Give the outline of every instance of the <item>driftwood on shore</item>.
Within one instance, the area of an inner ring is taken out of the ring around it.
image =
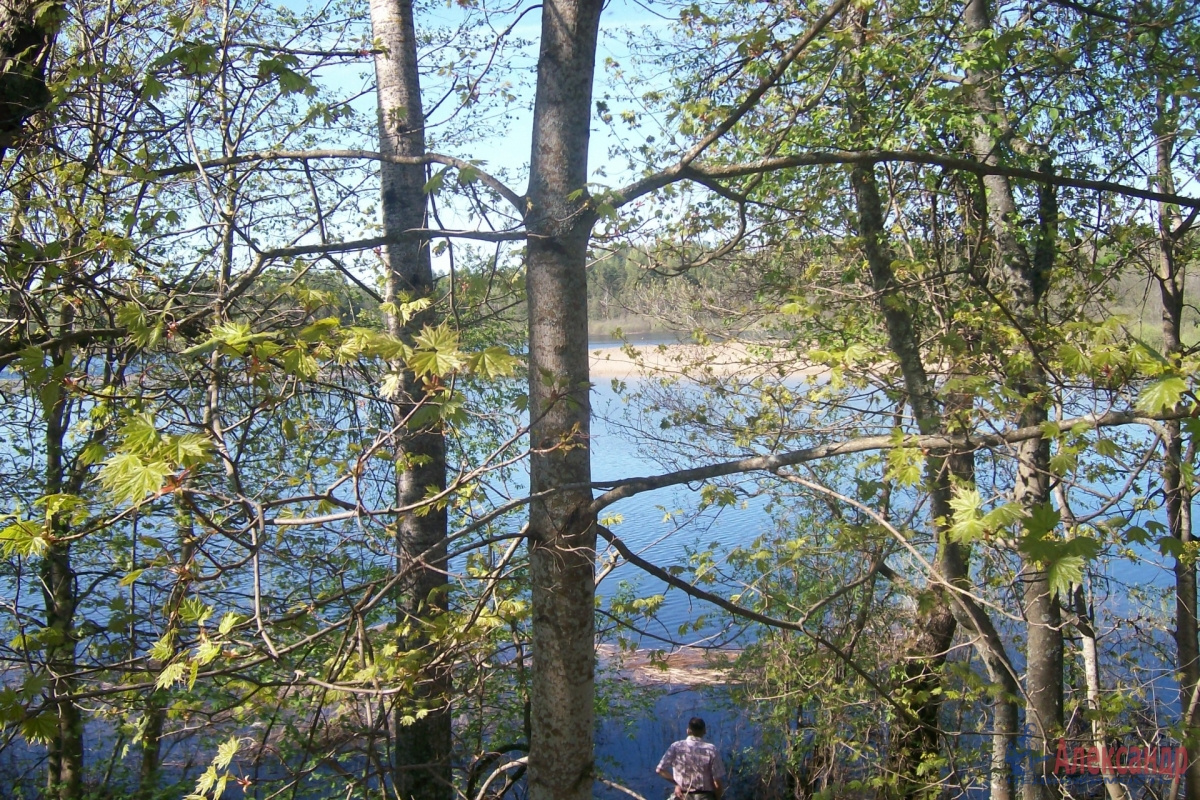
[[[698,686],[723,685],[731,682],[730,671],[733,662],[741,652],[737,650],[693,647],[683,647],[669,651],[645,649],[625,650],[613,644],[602,644],[597,647],[597,655],[601,665],[617,672],[620,676],[638,684],[651,685]]]

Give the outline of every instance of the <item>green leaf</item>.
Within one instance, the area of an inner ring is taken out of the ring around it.
[[[1173,409],[1180,401],[1187,388],[1186,382],[1180,376],[1169,376],[1148,384],[1140,394],[1136,403],[1136,408],[1149,414],[1154,414]]]
[[[888,466],[887,477],[905,486],[916,486],[921,480],[924,457],[922,452],[919,448],[903,447],[898,447],[889,451],[887,456]]]
[[[146,571],[143,569],[138,569],[130,572],[120,579],[118,585],[122,587],[126,587],[131,585]]]
[[[404,381],[404,376],[399,373],[392,372],[385,375],[384,376],[380,386],[380,394],[385,398],[391,399],[399,396],[403,393]]]
[[[206,435],[199,433],[192,433],[169,437],[168,446],[171,450],[171,454],[175,462],[184,466],[193,466],[206,460],[213,449],[213,443]]]
[[[205,621],[212,615],[213,609],[205,604],[199,597],[188,597],[181,603],[180,610],[180,616],[185,622],[190,623],[202,624]]]
[[[166,662],[170,660],[174,657],[175,653],[172,634],[168,633],[154,643],[150,651],[151,658],[160,662]]]
[[[298,335],[300,340],[310,343],[315,343],[324,341],[330,337],[331,333],[339,328],[341,323],[339,319],[335,317],[328,317],[316,321],[302,329]]]
[[[187,665],[182,661],[177,661],[165,667],[156,680],[156,687],[159,689],[165,689],[177,683],[182,680]]]
[[[287,350],[284,354],[283,360],[285,369],[288,373],[304,380],[311,380],[319,374],[319,365],[316,359],[301,346],[297,346]]]
[[[1180,559],[1184,553],[1184,544],[1180,539],[1170,536],[1165,536],[1158,539],[1159,550],[1162,555],[1169,555],[1176,559]]]
[[[468,185],[478,180],[479,172],[476,168],[469,166],[464,166],[459,171],[457,180],[459,185]]]
[[[8,526],[0,531],[0,544],[6,556],[19,555],[23,557],[38,556],[44,554],[48,545],[47,541],[43,536],[43,525],[29,521],[20,521]]]
[[[1016,523],[1023,518],[1024,512],[1018,503],[1008,502],[994,508],[987,512],[983,518],[984,525],[988,531],[996,531]]]
[[[98,463],[104,459],[107,454],[105,447],[99,441],[89,441],[82,449],[79,454],[78,459],[80,463],[85,466],[91,466]]]
[[[445,376],[464,364],[459,351],[429,350],[417,350],[409,357],[408,364],[409,368],[417,375],[430,375]]]
[[[511,354],[505,347],[494,346],[471,354],[467,359],[467,368],[473,373],[481,375],[487,379],[511,375],[520,364],[520,360]]]
[[[442,169],[434,174],[423,186],[423,194],[435,194],[443,188],[447,169]]]
[[[259,66],[259,77],[265,79],[273,77],[277,80],[282,94],[303,93],[307,95],[315,94],[315,87],[310,79],[292,69],[289,64],[294,65],[298,62],[293,56],[289,59],[285,53],[279,57],[262,61]]]
[[[1034,506],[1023,522],[1024,529],[1032,536],[1041,537],[1055,529],[1061,520],[1061,515],[1048,501]]]
[[[983,503],[980,495],[976,489],[956,487],[954,496],[950,501],[950,505],[953,512],[953,523],[949,531],[951,538],[959,542],[968,543],[981,537],[985,532],[981,509]]]
[[[58,716],[52,712],[46,712],[24,720],[21,726],[21,734],[29,743],[46,744],[53,740],[58,731]]]
[[[163,461],[144,462],[139,456],[129,452],[117,454],[105,461],[99,475],[101,485],[110,493],[115,504],[141,501],[149,494],[158,493],[165,484],[167,476],[173,472],[171,466]]]
[[[1085,562],[1082,556],[1067,555],[1050,562],[1047,566],[1047,576],[1051,593],[1063,598],[1069,597],[1072,585],[1081,583],[1083,579],[1083,570]]]
[[[238,614],[231,612],[227,612],[222,618],[218,627],[218,633],[223,636],[229,635],[237,624],[239,620]]]
[[[219,746],[217,754],[212,764],[218,769],[224,769],[228,768],[239,749],[240,745],[240,738],[236,737],[232,737],[224,742]]]
[[[160,436],[154,419],[149,413],[139,413],[128,420],[121,428],[120,436],[126,448],[131,451],[141,453],[148,453],[160,444]]]

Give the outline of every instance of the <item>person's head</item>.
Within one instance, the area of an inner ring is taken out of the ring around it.
[[[699,717],[693,717],[688,721],[687,730],[688,735],[699,737],[703,737],[706,732],[706,725],[704,720]]]

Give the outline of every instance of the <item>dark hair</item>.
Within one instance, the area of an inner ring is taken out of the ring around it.
[[[701,717],[692,717],[689,721],[687,727],[688,734],[701,737],[705,735],[706,731],[706,723]]]

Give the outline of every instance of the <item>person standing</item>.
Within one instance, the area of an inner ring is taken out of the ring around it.
[[[657,774],[675,785],[674,796],[680,800],[720,800],[725,788],[725,770],[716,746],[703,740],[706,733],[706,724],[701,717],[691,717],[687,727],[687,739],[672,743],[655,769]]]

